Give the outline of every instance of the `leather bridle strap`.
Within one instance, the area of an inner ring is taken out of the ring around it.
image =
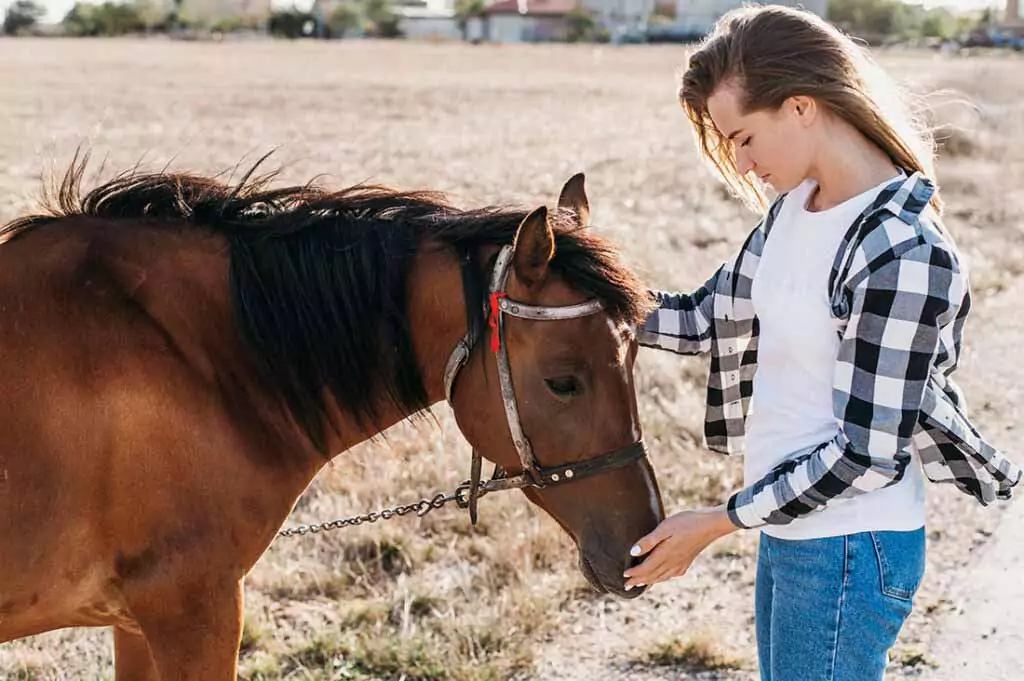
[[[540,485],[536,483],[525,472],[513,477],[498,477],[478,484],[482,493],[527,487],[545,488],[576,481],[622,468],[647,456],[645,443],[641,440],[620,449],[592,458],[557,466],[538,469],[541,477]]]
[[[538,464],[530,443],[522,429],[512,378],[504,330],[504,315],[539,321],[554,321],[572,319],[595,314],[603,308],[599,300],[593,300],[569,306],[534,306],[509,299],[505,293],[514,251],[511,246],[504,246],[496,257],[489,288],[489,321],[492,331],[491,347],[496,357],[501,396],[511,436],[523,469],[523,473],[510,478],[498,465],[491,480],[481,483],[482,456],[474,447],[470,481],[460,486],[459,504],[469,509],[472,523],[477,521],[477,501],[482,495],[492,491],[530,487],[540,488],[570,482],[621,468],[647,456],[643,440],[595,458],[544,469]],[[468,360],[480,334],[471,321],[467,333],[456,345],[445,366],[444,385],[446,400],[451,404],[453,386],[458,373]],[[469,261],[465,256],[462,260],[464,282]]]

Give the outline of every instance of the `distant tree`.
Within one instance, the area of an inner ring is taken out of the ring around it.
[[[368,35],[383,38],[400,37],[399,18],[394,10],[391,0],[363,0],[363,16],[365,20],[365,30]]]
[[[482,16],[486,5],[484,0],[457,0],[455,4],[455,15],[458,26],[462,34],[463,40],[468,39],[468,25],[471,18]]]
[[[98,7],[97,20],[100,26],[100,34],[109,36],[140,32],[145,30],[146,24],[138,9],[132,4],[124,2],[105,2]]]
[[[131,0],[139,17],[147,30],[152,30],[164,27],[167,21],[167,16],[163,3],[156,0]]]
[[[91,18],[90,6],[77,2],[67,13],[62,21],[62,25],[65,33],[72,36],[90,36],[94,35],[95,25]]]
[[[591,11],[581,6],[576,6],[566,14],[565,18],[566,30],[566,39],[570,42],[575,42],[590,41],[594,40],[597,32],[597,23]]]
[[[936,8],[927,11],[922,18],[919,31],[922,37],[927,38],[933,38],[950,39],[954,37],[958,34],[958,22],[956,17],[948,9],[942,8]]]
[[[268,24],[268,30],[271,35],[292,39],[311,36],[312,31],[307,31],[307,27],[315,25],[315,18],[311,13],[292,8],[292,9],[276,11],[271,14]]]
[[[6,11],[1,32],[7,35],[14,35],[31,30],[46,13],[45,8],[32,0],[16,0]]]
[[[346,33],[360,26],[360,11],[349,2],[342,2],[331,11],[327,19],[327,27],[331,38],[341,38]]]
[[[252,16],[232,15],[213,20],[210,24],[209,28],[211,32],[224,34],[238,31],[253,30],[258,30],[260,21],[257,17]]]
[[[100,5],[77,2],[65,17],[62,23],[66,34],[76,36],[114,36],[143,31],[146,25],[135,6],[130,4],[109,2]]]
[[[166,22],[168,29],[172,32],[181,27],[181,13],[183,0],[173,0],[173,6],[168,15]]]
[[[905,37],[914,33],[920,18],[914,15],[923,11],[918,7],[911,6],[899,0],[830,0],[828,7],[829,20],[845,31],[870,43],[877,43],[896,38]]]
[[[958,37],[963,36],[970,32],[976,25],[978,18],[976,14],[957,14],[955,17],[955,35]]]

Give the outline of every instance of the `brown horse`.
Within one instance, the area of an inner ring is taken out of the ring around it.
[[[333,193],[311,186],[271,189],[268,175],[229,186],[212,178],[169,173],[124,175],[79,197],[84,164],[73,164],[47,214],[19,219],[0,230],[0,642],[68,626],[114,626],[117,680],[235,680],[242,616],[243,578],[274,538],[302,491],[330,458],[445,398],[446,360],[469,328],[490,341],[476,345],[458,377],[451,400],[461,431],[474,448],[511,473],[548,476],[524,494],[558,521],[579,547],[581,570],[596,588],[624,596],[622,573],[631,543],[655,527],[664,514],[653,473],[645,457],[634,457],[564,484],[544,484],[617,450],[637,451],[640,435],[631,373],[636,347],[628,331],[650,305],[644,290],[606,242],[585,228],[588,208],[581,175],[569,180],[554,211],[456,210],[436,194],[360,186]],[[589,299],[601,307],[540,321],[509,316],[487,337],[489,291],[484,283],[504,245],[513,245],[505,299],[535,310],[580,310]],[[537,460],[531,471],[511,438],[505,382],[509,377],[519,421]],[[511,375],[504,377],[485,345],[503,343]]]

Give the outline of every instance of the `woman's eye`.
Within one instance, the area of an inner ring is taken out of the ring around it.
[[[743,147],[745,147],[749,145],[751,141],[752,137],[748,135],[743,141],[741,145]]]
[[[579,394],[579,385],[575,377],[570,376],[562,377],[549,379],[545,379],[545,382],[552,393],[560,397],[567,397]]]

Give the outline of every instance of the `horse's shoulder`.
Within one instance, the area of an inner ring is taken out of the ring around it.
[[[16,325],[92,367],[139,363],[141,373],[163,371],[168,364],[176,372],[184,362],[189,372],[213,381],[211,360],[206,349],[212,340],[220,344],[231,341],[223,336],[231,326],[226,249],[222,239],[191,229],[142,225],[87,216],[59,218],[0,247],[0,327]]]

